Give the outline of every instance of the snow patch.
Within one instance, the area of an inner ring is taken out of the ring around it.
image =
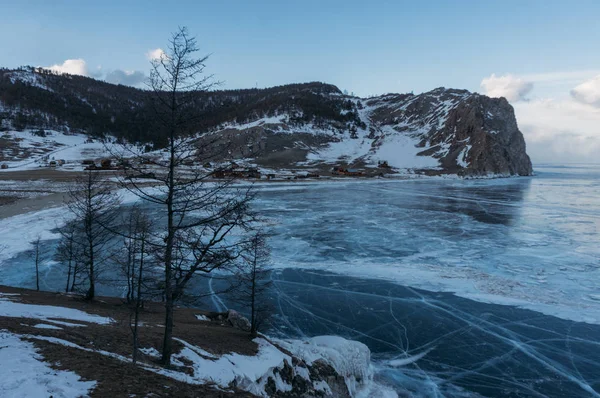
[[[62,330],[62,328],[57,326],[46,324],[37,324],[32,327],[39,329],[47,329],[58,330]]]
[[[66,398],[87,396],[96,385],[96,381],[84,381],[74,372],[53,369],[43,362],[43,358],[37,351],[32,343],[22,340],[18,336],[4,331],[0,331],[0,364],[2,364],[2,372],[0,372],[0,397],[45,397]]]
[[[45,320],[54,318],[80,321],[105,325],[114,322],[111,318],[90,314],[76,309],[54,306],[28,304],[10,301],[0,297],[0,317],[25,318],[31,318]]]

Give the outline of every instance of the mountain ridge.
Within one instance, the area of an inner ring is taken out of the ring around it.
[[[228,145],[228,160],[251,158],[264,166],[287,167],[325,165],[376,167],[378,163],[385,162],[396,169],[441,174],[450,173],[468,176],[489,175],[532,175],[532,168],[523,137],[518,128],[513,108],[504,98],[491,98],[465,90],[438,88],[422,94],[389,94],[368,98],[345,95],[334,85],[317,82],[311,82],[260,89],[225,90],[200,93],[196,106],[200,118],[196,131],[211,135],[211,151]],[[152,143],[155,148],[165,145],[165,135],[153,128],[148,91],[104,82],[81,76],[59,75],[50,72],[24,68],[15,70],[0,69],[0,125],[5,129],[50,129],[83,133],[96,137],[107,135],[134,142]]]

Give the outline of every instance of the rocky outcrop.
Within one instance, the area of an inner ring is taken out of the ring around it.
[[[369,119],[376,132],[381,132],[375,139],[374,146],[381,146],[399,134],[414,139],[417,147],[423,149],[416,155],[438,159],[439,173],[454,173],[465,176],[492,175],[515,175],[526,176],[532,174],[532,165],[526,150],[524,137],[518,128],[513,108],[504,98],[491,98],[464,90],[439,88],[420,95],[388,95],[368,101],[367,105],[373,109],[369,114]]]
[[[525,140],[518,128],[513,108],[504,98],[495,99],[475,94],[467,98],[450,111],[442,132],[438,135],[439,139],[443,139],[450,144],[448,154],[444,157],[440,158],[440,162],[445,169],[450,170],[456,169],[459,174],[468,175],[512,175],[527,176],[532,174],[532,165],[529,157],[526,152]]]

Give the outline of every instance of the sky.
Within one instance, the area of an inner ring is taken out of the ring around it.
[[[252,1],[137,1],[129,0],[78,1],[0,0],[0,38],[0,66],[11,68],[26,65],[46,67],[59,71],[86,75],[116,83],[140,85],[149,70],[149,59],[167,44],[168,37],[180,26],[186,26],[197,39],[203,52],[210,55],[206,70],[223,83],[222,88],[266,87],[297,82],[324,81],[362,97],[391,92],[424,92],[441,86],[466,89],[488,95],[506,97],[513,106],[534,163],[559,162],[600,162],[600,0],[506,0],[498,1],[444,0],[402,1],[356,0]]]

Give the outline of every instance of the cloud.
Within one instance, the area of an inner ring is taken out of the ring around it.
[[[600,110],[578,102],[568,97],[564,100],[548,99],[537,99],[527,102],[521,102],[514,104],[514,108],[519,126],[525,137],[528,151],[534,163],[559,162],[598,162],[598,153],[600,153]]]
[[[60,66],[58,64],[43,68],[61,74],[69,74],[74,75],[89,76],[89,72],[85,60],[81,59],[66,59]]]
[[[53,65],[48,67],[43,68],[57,73],[64,74],[79,75],[98,79],[102,79],[113,84],[119,84],[131,86],[140,86],[146,78],[145,74],[140,71],[129,71],[118,69],[105,73],[101,66],[96,67],[91,71],[84,59],[69,59],[60,64]]]
[[[593,78],[586,81],[573,88],[570,93],[573,98],[581,103],[590,105],[595,107],[600,108],[600,75],[598,75]]]
[[[114,84],[120,84],[130,86],[139,86],[145,81],[146,77],[144,73],[140,71],[126,71],[118,69],[106,74],[105,81]]]
[[[533,83],[510,74],[499,76],[492,74],[489,78],[484,78],[481,82],[481,88],[483,89],[485,94],[491,97],[504,97],[509,101],[514,102],[526,99],[525,97],[533,88]]]
[[[160,48],[156,48],[156,49],[148,51],[146,54],[147,59],[151,61],[160,59],[166,55],[164,51]]]
[[[550,72],[530,74],[520,75],[522,79],[536,84],[541,83],[558,84],[569,83],[574,84],[590,78],[596,75],[600,74],[600,70],[585,70],[563,71]]]

